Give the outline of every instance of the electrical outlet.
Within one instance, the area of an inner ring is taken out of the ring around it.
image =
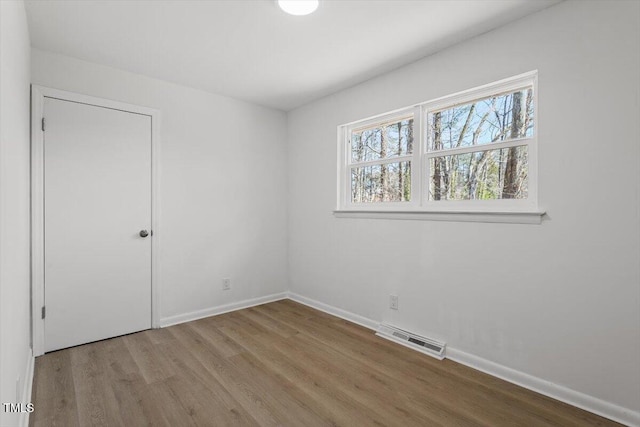
[[[391,294],[389,300],[389,306],[391,309],[398,310],[398,297],[399,296]]]
[[[231,282],[230,278],[224,278],[222,282],[222,289],[225,290],[230,290],[231,288]]]

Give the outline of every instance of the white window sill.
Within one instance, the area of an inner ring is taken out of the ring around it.
[[[336,218],[369,219],[417,220],[464,222],[505,223],[530,224],[540,224],[545,213],[544,211],[496,211],[481,212],[459,211],[402,211],[380,210],[336,210],[332,212]]]

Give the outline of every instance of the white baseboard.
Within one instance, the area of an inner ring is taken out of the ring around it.
[[[640,427],[640,413],[605,401],[600,399],[507,367],[447,346],[446,353],[446,358],[459,363],[552,398],[612,420],[633,427]],[[292,300],[374,330],[378,328],[378,322],[333,306],[294,293],[288,292],[288,298]]]
[[[623,424],[634,427],[640,427],[640,413],[605,401],[600,399],[536,377],[507,367],[476,356],[447,346],[446,358],[517,385],[590,412]]]
[[[34,377],[34,368],[35,360],[31,349],[29,349],[28,354],[28,359],[26,369],[23,377],[23,387],[21,399],[21,403],[25,404],[31,402],[33,381]],[[21,412],[19,420],[19,427],[28,427],[29,423],[29,412]]]
[[[164,318],[160,320],[160,327],[164,327],[196,320],[207,317],[221,314],[242,309],[275,301],[285,299],[287,298],[287,293],[285,292],[240,301],[218,306]]]
[[[327,313],[336,316],[372,330],[377,330],[379,322],[367,318],[347,311],[306,297],[300,295],[295,293],[289,292],[287,296],[292,300]]]

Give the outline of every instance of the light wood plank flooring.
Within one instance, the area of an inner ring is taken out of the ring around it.
[[[618,424],[490,376],[448,360],[439,361],[377,337],[369,330],[289,300],[276,302],[158,330],[151,330],[50,353],[36,359],[33,399],[35,410],[30,419],[30,426],[125,426],[278,426],[575,426],[610,426]]]

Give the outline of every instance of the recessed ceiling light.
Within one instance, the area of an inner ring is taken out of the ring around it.
[[[276,0],[280,8],[287,13],[298,16],[307,15],[313,13],[317,9],[319,4],[319,0]]]

